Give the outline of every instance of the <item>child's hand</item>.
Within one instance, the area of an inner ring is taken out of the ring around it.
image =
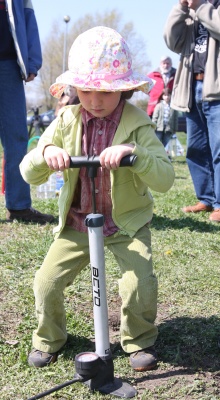
[[[69,168],[70,162],[70,158],[67,152],[63,149],[56,146],[50,145],[46,147],[45,148],[44,153],[43,155],[46,162],[50,169],[57,171],[62,171],[67,168]]]
[[[112,169],[116,169],[119,167],[121,159],[125,156],[131,154],[134,147],[134,145],[130,144],[125,144],[121,145],[118,145],[109,147],[102,151],[100,155],[100,163],[103,168]]]

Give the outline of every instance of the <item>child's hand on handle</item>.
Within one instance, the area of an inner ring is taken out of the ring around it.
[[[134,145],[130,144],[121,144],[123,145],[118,145],[109,147],[102,151],[99,157],[100,159],[100,163],[103,168],[112,169],[116,169],[119,167],[121,159],[127,155],[131,154],[134,147]]]
[[[50,169],[57,171],[62,171],[67,168],[69,168],[70,162],[70,158],[67,152],[63,149],[56,146],[50,145],[45,147],[43,155],[46,162]]]

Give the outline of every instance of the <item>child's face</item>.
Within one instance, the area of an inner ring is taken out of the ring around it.
[[[121,92],[110,92],[88,91],[84,91],[77,89],[77,94],[81,103],[84,108],[94,116],[99,118],[103,118],[111,114],[119,104],[121,96]]]
[[[163,95],[163,99],[166,103],[170,103],[171,97],[170,95]]]

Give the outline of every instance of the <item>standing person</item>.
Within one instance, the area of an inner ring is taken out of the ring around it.
[[[220,66],[219,62],[220,34],[220,12],[219,1],[191,0],[181,0],[173,8],[166,23],[164,37],[168,47],[176,53],[181,53],[180,61],[175,79],[171,104],[173,108],[186,112],[187,128],[187,149],[186,158],[193,182],[198,203],[191,206],[186,206],[182,209],[184,213],[208,212],[212,211],[209,217],[210,221],[220,222],[220,105]]]
[[[43,134],[36,149],[27,154],[21,164],[22,175],[26,181],[40,183],[55,170],[63,171],[65,182],[60,195],[60,225],[55,229],[56,237],[40,269],[35,276],[34,289],[38,322],[38,327],[33,336],[33,350],[28,357],[29,364],[36,367],[43,367],[57,360],[57,354],[67,340],[63,295],[64,288],[72,283],[75,277],[89,262],[89,248],[87,230],[84,222],[87,214],[92,212],[92,198],[90,182],[85,168],[69,170],[69,156],[90,155],[99,155],[102,168],[99,168],[96,180],[97,208],[104,216],[104,244],[112,251],[121,269],[122,277],[119,282],[119,291],[122,299],[121,318],[121,341],[124,351],[130,354],[130,364],[136,370],[146,370],[154,368],[157,364],[157,357],[154,345],[157,335],[155,323],[157,304],[157,280],[153,272],[149,224],[153,215],[153,200],[148,188],[164,193],[173,185],[174,171],[163,147],[154,132],[154,125],[145,112],[126,101],[136,89],[147,93],[152,83],[150,79],[132,70],[132,60],[128,46],[120,34],[109,28],[100,26],[88,30],[77,37],[71,48],[69,56],[69,70],[57,78],[50,91],[53,96],[60,98],[66,85],[75,86],[81,104],[65,107]],[[132,167],[118,168],[121,158],[130,154],[137,154],[137,161]]]
[[[171,95],[171,91],[169,88],[165,88],[162,93],[160,102],[156,106],[153,113],[152,120],[156,125],[156,130],[155,132],[160,141],[163,143],[164,147],[167,145],[172,135],[176,133],[178,126],[178,112],[170,107]]]
[[[147,113],[152,119],[153,112],[156,106],[160,100],[162,93],[165,88],[169,88],[172,91],[174,79],[176,71],[176,69],[172,67],[172,61],[170,57],[168,56],[162,56],[160,61],[160,65],[158,69],[146,75],[150,78],[155,81],[155,84],[151,90],[149,94],[149,99],[147,109]]]
[[[28,135],[26,115],[26,105],[24,87],[24,82],[30,82],[35,78],[42,62],[41,51],[37,25],[34,12],[31,1],[21,0],[0,0],[0,30],[1,34],[0,51],[0,137],[4,152],[5,166],[5,199],[7,211],[6,218],[11,221],[15,219],[27,222],[35,222],[43,224],[47,222],[53,222],[54,218],[52,215],[43,214],[31,207],[30,187],[23,179],[20,173],[19,165],[27,151],[28,141]]]

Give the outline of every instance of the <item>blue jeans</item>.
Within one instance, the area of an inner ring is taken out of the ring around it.
[[[187,152],[186,156],[187,162],[193,182],[197,198],[205,205],[209,205],[216,209],[220,208],[220,101],[214,101],[208,102],[202,100],[202,93],[203,81],[195,81],[193,84],[193,102],[192,107],[189,113],[186,113],[187,127]]]
[[[19,164],[27,152],[28,139],[28,135],[26,119],[26,106],[23,79],[22,81],[19,67],[16,60],[8,60],[4,61],[0,61],[0,137],[4,152],[5,164],[5,200],[7,209],[16,210],[22,210],[31,207],[30,187],[23,179],[20,173]]]
[[[168,143],[172,135],[173,134],[169,131],[164,131],[166,130],[160,131],[157,130],[155,131],[156,135],[160,141],[161,141],[165,148]]]

